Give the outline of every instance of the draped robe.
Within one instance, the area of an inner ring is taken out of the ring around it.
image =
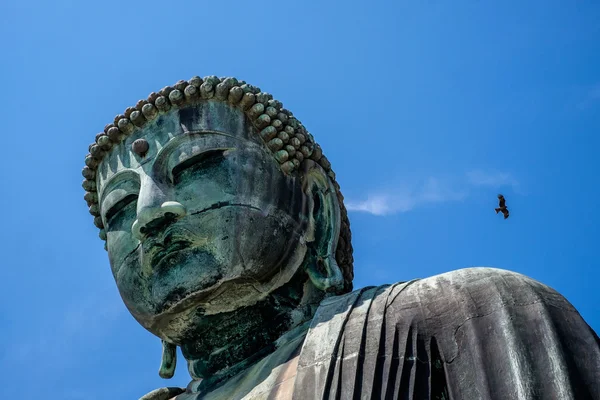
[[[518,399],[569,400],[600,399],[600,339],[570,303],[556,291],[532,279],[513,272],[489,268],[468,268],[417,281],[362,289],[340,297],[325,300],[318,310],[303,345],[294,388],[294,399]]]
[[[295,400],[349,399],[464,400],[494,399],[503,400],[600,400],[600,339],[572,305],[559,293],[545,285],[518,273],[490,268],[467,268],[420,280],[366,288],[324,300],[319,307],[300,347],[291,397]],[[204,397],[188,393],[177,396],[177,400],[200,399]],[[242,396],[242,398],[274,398],[272,394]],[[273,365],[266,362],[259,370],[266,370],[264,377],[272,370]],[[249,375],[262,376],[255,371]]]

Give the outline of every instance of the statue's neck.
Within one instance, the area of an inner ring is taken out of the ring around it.
[[[265,377],[265,371],[269,371],[267,376],[274,372],[275,376],[289,368],[288,364],[293,365],[293,360],[299,356],[303,343],[312,321],[309,320],[287,332],[284,336],[276,340],[271,350],[255,354],[251,360],[246,360],[213,377],[201,380],[193,380],[188,386],[189,392],[199,394],[203,397],[211,393],[215,398],[235,398],[229,394],[232,390],[237,391],[247,389],[249,384],[253,387],[263,380],[259,377]],[[270,387],[274,383],[267,380],[261,384],[261,391]]]
[[[215,386],[249,367],[261,359],[275,351],[281,343],[281,338],[292,332],[304,329],[312,318],[323,296],[323,292],[318,291],[311,283],[296,276],[292,281],[256,304],[236,311],[203,317],[195,329],[181,345],[182,352],[187,361],[190,374],[194,379],[202,379],[204,388]]]

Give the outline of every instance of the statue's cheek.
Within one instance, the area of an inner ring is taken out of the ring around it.
[[[138,241],[131,238],[130,232],[121,230],[114,230],[107,233],[107,245],[110,264],[114,268],[118,268],[119,265],[123,263],[128,254],[136,249]]]
[[[139,245],[139,241],[132,236],[131,227],[136,216],[136,202],[129,205],[111,220],[106,229],[107,235],[107,245],[109,260],[115,278],[118,274],[120,269],[126,263],[131,262],[131,255]]]
[[[134,317],[138,318],[139,316],[152,314],[152,303],[150,293],[151,291],[149,278],[143,274],[139,265],[140,261],[138,252],[133,252],[126,260],[115,275],[115,279],[121,296],[124,302]]]

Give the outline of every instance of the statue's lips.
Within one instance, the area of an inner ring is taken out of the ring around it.
[[[186,249],[190,247],[192,243],[188,240],[179,240],[177,241],[171,242],[163,248],[159,248],[153,255],[151,259],[151,263],[153,267],[158,267],[164,260],[178,252]]]
[[[177,252],[189,247],[194,239],[195,234],[187,229],[173,225],[172,225],[164,231],[162,235],[154,238],[148,238],[145,242],[142,247],[144,263],[154,269],[169,255]]]

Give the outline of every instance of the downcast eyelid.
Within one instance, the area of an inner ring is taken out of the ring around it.
[[[247,146],[259,146],[258,144],[237,136],[218,131],[209,130],[205,131],[191,131],[173,138],[157,153],[153,166],[153,176],[160,177],[164,176],[173,184],[173,170],[185,162],[201,154],[208,152],[220,151],[222,152],[235,150],[241,141]]]
[[[224,148],[217,148],[203,149],[202,151],[194,152],[190,154],[181,154],[177,162],[170,171],[170,175],[171,181],[174,181],[177,175],[187,168],[197,164],[211,159],[215,157],[222,157],[225,152],[235,150],[235,148],[222,147]]]
[[[111,220],[113,216],[119,212],[123,208],[130,203],[138,198],[137,194],[130,193],[120,197],[120,200],[114,202],[109,206],[107,208],[105,214],[105,218],[107,222]]]
[[[137,197],[139,193],[140,187],[139,181],[136,179],[119,179],[118,181],[106,188],[103,194],[102,193],[101,209],[102,214],[108,219],[114,213],[113,208],[122,201],[131,196]]]

